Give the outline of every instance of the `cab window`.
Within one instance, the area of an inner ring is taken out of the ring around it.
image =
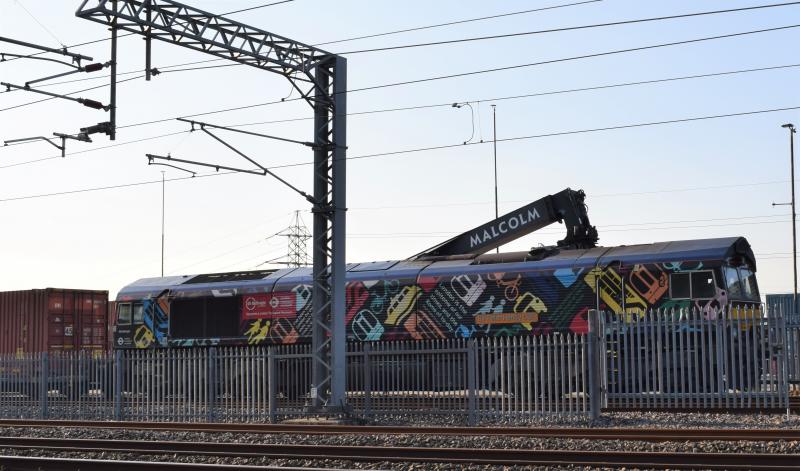
[[[144,315],[143,304],[139,303],[135,303],[133,307],[133,323],[138,324],[143,323],[144,319]]]
[[[747,268],[743,267],[739,269],[739,271],[741,288],[744,296],[747,300],[759,301],[760,299],[756,282],[755,274]]]
[[[127,303],[122,303],[118,305],[117,325],[131,325],[131,304]]]
[[[724,267],[724,270],[729,297],[730,299],[736,298],[740,298],[742,295],[742,287],[739,279],[739,275],[738,270],[734,267]]]

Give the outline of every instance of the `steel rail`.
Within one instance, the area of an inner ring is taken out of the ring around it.
[[[206,433],[235,433],[333,435],[355,434],[368,435],[431,435],[454,436],[515,436],[535,438],[558,438],[647,441],[653,442],[664,441],[800,441],[800,429],[698,429],[608,428],[543,428],[521,427],[426,427],[390,426],[276,424],[186,423],[134,422],[12,420],[0,420],[0,427],[71,427],[105,429],[152,430]]]
[[[750,469],[795,470],[800,462],[800,454],[686,453],[660,452],[602,451],[472,448],[390,447],[235,443],[80,439],[0,437],[0,448],[33,451],[46,450],[59,452],[157,454],[251,458],[264,457],[280,459],[325,460],[342,460],[362,462],[388,461],[392,462],[443,463],[487,465],[555,466],[569,465],[682,469]]]
[[[6,470],[25,471],[55,470],[62,471],[113,471],[151,469],[158,470],[209,471],[232,471],[269,470],[292,471],[333,471],[326,468],[319,468],[275,466],[234,465],[194,463],[184,463],[152,461],[106,460],[66,458],[53,458],[4,455],[0,455],[0,461]]]

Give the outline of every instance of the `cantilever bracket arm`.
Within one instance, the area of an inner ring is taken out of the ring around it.
[[[88,137],[80,135],[76,136],[60,133],[53,133],[54,136],[60,139],[62,145],[58,145],[49,138],[44,136],[38,136],[23,138],[8,140],[4,141],[4,146],[19,144],[41,140],[48,143],[61,151],[61,156],[62,158],[66,156],[65,150],[66,146],[66,140],[69,139],[77,140],[87,142],[93,142]]]
[[[82,98],[77,98],[45,91],[37,89],[31,88],[28,86],[17,85],[5,82],[0,82],[0,85],[5,86],[7,90],[16,89],[23,90],[45,95],[50,97],[63,99],[76,102],[93,109],[109,111],[110,107],[94,100]]]
[[[110,66],[110,61],[105,63],[96,63],[90,64],[84,67],[77,67],[73,66],[74,70],[49,76],[33,80],[26,82],[25,86],[28,87],[33,84],[78,73],[84,72],[88,73],[95,72],[101,70],[106,67]]]
[[[196,177],[196,172],[174,165],[164,163],[160,163],[153,161],[158,157],[147,154],[148,158],[148,165],[159,166],[163,166],[172,168],[186,172],[191,174],[192,178]]]
[[[153,154],[146,154],[149,165],[157,164],[154,161],[161,160],[200,166],[214,169],[218,172],[221,170],[225,170],[240,173],[245,173],[257,175],[269,175],[278,180],[288,187],[302,196],[308,201],[315,205],[316,203],[312,196],[295,187],[270,171],[256,163],[246,156],[235,149],[229,146],[234,151],[259,167],[261,170],[246,169],[202,162],[183,159],[175,158],[168,154],[167,156],[161,156]],[[227,146],[222,140],[221,142]]]
[[[183,118],[177,118],[177,121],[188,123],[191,125],[191,131],[197,130],[194,126],[198,126],[200,130],[205,130],[205,128],[210,128],[224,130],[248,135],[281,141],[284,142],[299,144],[309,147],[314,147],[314,144],[310,142],[291,139],[272,135],[242,130],[234,128],[211,124],[209,123],[196,121]]]
[[[75,64],[51,58],[45,57],[38,57],[34,56],[0,52],[0,62],[7,62],[6,56],[15,59],[25,59],[38,60],[57,63],[63,65],[70,67],[77,68]]]
[[[73,61],[79,64],[81,60],[93,61],[93,58],[88,56],[69,52],[66,47],[60,49],[48,47],[22,41],[0,36],[0,42],[3,42],[25,47],[36,49],[43,51],[70,57]]]
[[[32,137],[22,138],[17,139],[5,140],[4,142],[4,146],[19,144],[41,140],[46,142],[53,146],[61,151],[61,156],[65,158],[65,138],[61,138],[62,143],[60,146],[54,142],[50,138],[43,136],[36,136]]]

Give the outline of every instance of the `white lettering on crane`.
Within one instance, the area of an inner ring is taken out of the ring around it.
[[[541,217],[536,208],[528,209],[527,213],[521,212],[501,221],[495,226],[485,229],[481,232],[477,232],[470,235],[470,248],[487,243],[504,234],[525,226]]]

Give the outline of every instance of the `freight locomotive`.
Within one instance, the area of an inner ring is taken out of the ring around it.
[[[567,189],[509,213],[406,260],[349,264],[346,270],[346,329],[348,341],[408,340],[533,335],[555,332],[585,332],[589,308],[610,311],[632,318],[652,309],[695,309],[707,312],[728,305],[756,305],[761,301],[756,280],[756,260],[747,239],[740,237],[676,241],[612,247],[596,247],[597,231],[589,223],[583,192]],[[202,346],[292,344],[311,342],[311,268],[299,268],[140,279],[123,288],[117,296],[116,326],[113,335],[113,348],[134,349]],[[568,236],[555,246],[523,252],[486,254],[489,250],[554,222],[565,222]]]

